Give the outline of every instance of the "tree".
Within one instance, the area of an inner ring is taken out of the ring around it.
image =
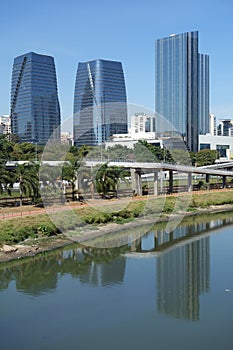
[[[139,162],[154,162],[158,161],[156,157],[152,151],[152,146],[145,141],[140,141],[134,145],[134,149],[133,151],[134,155],[134,159]]]
[[[72,200],[75,201],[75,197],[76,183],[78,180],[78,172],[81,165],[81,160],[73,157],[74,158],[70,158],[69,162],[67,162],[63,165],[62,172],[62,179],[67,181],[71,184],[72,190]]]
[[[22,206],[22,198],[23,194],[31,196],[33,196],[33,198],[38,198],[39,194],[39,181],[38,170],[39,170],[37,165],[33,163],[25,163],[23,164],[17,164],[14,171],[14,182],[15,182],[19,183],[20,201],[20,206]]]
[[[69,153],[72,154],[73,157],[82,158],[86,156],[91,149],[91,146],[86,145],[82,145],[79,149],[77,146],[71,146],[69,150]]]
[[[128,174],[125,170],[119,167],[115,166],[108,167],[107,163],[104,163],[97,171],[95,177],[95,183],[98,193],[101,194],[102,198],[106,198],[107,194],[111,191],[115,191],[117,196],[118,185],[121,179],[125,181],[125,178]]]
[[[10,154],[13,149],[12,143],[8,140],[6,135],[0,135],[0,164],[5,164],[10,158]]]
[[[85,193],[90,188],[91,198],[94,199],[95,179],[95,170],[92,169],[94,168],[90,168],[85,166],[81,166],[79,169],[79,178],[80,184],[82,188],[84,191]]]
[[[219,158],[219,155],[217,151],[215,150],[203,149],[196,153],[196,162],[197,166],[202,166],[211,165],[215,163],[215,160]]]
[[[0,193],[2,194],[5,190],[10,194],[11,194],[11,190],[13,187],[13,180],[11,175],[9,171],[5,169],[6,168],[2,165],[0,165]]]
[[[124,161],[128,159],[131,159],[133,154],[133,150],[128,148],[125,146],[120,145],[116,145],[112,147],[110,147],[107,149],[108,159],[111,160],[117,160]]]
[[[134,147],[134,151],[135,159],[138,161],[145,162],[161,162],[172,163],[174,162],[171,154],[167,148],[162,148],[158,146],[155,146],[151,144],[144,140],[140,140]]]
[[[173,163],[178,164],[184,165],[188,165],[191,166],[192,164],[191,153],[184,149],[173,149],[170,153],[173,160]]]

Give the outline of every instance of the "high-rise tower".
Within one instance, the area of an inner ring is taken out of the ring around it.
[[[98,145],[105,141],[114,134],[121,134],[127,132],[127,107],[126,92],[124,76],[121,62],[98,59],[89,62],[79,63],[76,77],[74,97],[73,120],[74,144],[80,146],[84,144],[89,145]]]
[[[53,57],[30,52],[15,58],[12,72],[11,95],[11,108],[12,132],[18,135],[21,141],[41,144],[45,144],[51,137],[56,140],[60,140],[60,110],[58,98],[57,83],[55,66]]]
[[[209,107],[209,55],[203,54],[199,54],[198,69],[198,80],[199,78],[198,87],[198,105],[199,127],[199,134],[206,134],[210,133],[210,128]]]
[[[155,45],[155,111],[165,118],[170,124],[170,135],[173,136],[180,133],[190,151],[198,152],[198,135],[200,131],[199,122],[202,123],[205,118],[208,120],[209,116],[208,109],[209,99],[208,92],[209,86],[207,85],[209,72],[207,68],[207,60],[205,60],[206,64],[204,66],[203,56],[199,56],[198,47],[198,31],[188,32],[177,35],[173,34],[168,37],[162,39],[156,40]],[[164,132],[168,134],[168,130],[161,130]]]

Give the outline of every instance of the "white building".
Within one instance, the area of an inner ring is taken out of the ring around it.
[[[150,132],[156,133],[156,130],[155,126],[156,116],[148,116],[147,114],[143,113],[135,113],[130,119],[130,124],[129,132],[130,134],[134,134]]]
[[[0,134],[11,134],[11,120],[9,115],[4,115],[0,116]]]
[[[233,155],[233,137],[229,136],[227,136],[199,135],[199,144],[200,150],[205,149],[215,150],[219,152],[220,158],[224,158],[229,160]]]
[[[73,140],[71,132],[61,132],[61,143],[64,144],[69,145],[69,146],[73,145]]]
[[[233,122],[231,118],[221,119],[218,120],[217,131],[217,135],[226,136],[232,136],[233,134]]]
[[[128,148],[133,149],[135,144],[140,140],[144,140],[153,145],[163,147],[163,145],[162,140],[156,139],[155,138],[155,133],[145,132],[140,132],[142,133],[138,133],[130,134],[131,133],[125,134],[116,134],[111,137],[111,140],[105,142],[105,145],[106,149],[110,147],[113,147],[117,145],[125,146]]]
[[[214,114],[210,114],[209,117],[210,133],[210,134],[214,136],[217,135],[217,131],[216,116],[215,118]]]

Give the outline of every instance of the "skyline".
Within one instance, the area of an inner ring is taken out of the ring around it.
[[[32,51],[41,54],[49,55],[54,57],[56,66],[61,113],[63,120],[72,117],[75,80],[78,63],[98,59],[112,60],[122,62],[126,83],[128,103],[138,104],[154,110],[155,72],[155,40],[168,36],[173,33],[177,34],[195,30],[199,30],[200,52],[210,56],[210,112],[218,118],[233,117],[233,69],[232,64],[233,58],[232,39],[233,25],[232,21],[233,5],[230,0],[198,1],[194,4],[179,0],[175,4],[171,0],[162,3],[146,0],[142,3],[120,0],[109,7],[109,2],[102,0],[98,2],[87,0],[84,4],[80,4],[73,0],[61,4],[51,0],[33,4],[26,0],[19,3],[15,0],[10,4],[3,3],[1,12],[2,16],[0,25],[2,36],[6,40],[2,45],[0,61],[0,115],[10,114],[10,87],[13,59],[22,54]]]

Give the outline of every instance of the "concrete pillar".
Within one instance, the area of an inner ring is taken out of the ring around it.
[[[225,174],[222,178],[222,187],[225,188],[226,186],[226,176]]]
[[[141,173],[140,169],[137,169],[131,168],[130,171],[131,174],[132,188],[135,194],[139,195],[140,197],[142,194],[142,188],[141,177]]]
[[[169,233],[169,242],[172,242],[173,240],[173,231]]]
[[[173,172],[171,169],[169,172],[169,193],[173,193]]]
[[[163,181],[164,173],[161,169],[160,172],[160,190],[162,194],[163,192]]]
[[[78,193],[80,189],[80,176],[78,173],[75,181],[75,184],[76,198],[79,199],[79,194]]]
[[[158,172],[156,171],[154,171],[154,195],[157,196],[158,194]]]
[[[131,251],[137,251],[139,250],[140,252],[141,248],[141,238],[140,238],[138,239],[137,239],[131,243]]]
[[[154,237],[154,249],[156,249],[158,244],[158,239],[156,235]]]
[[[192,190],[192,173],[188,173],[188,192],[191,192]]]
[[[207,189],[209,190],[210,187],[209,184],[210,175],[208,174],[206,174],[206,181]]]

